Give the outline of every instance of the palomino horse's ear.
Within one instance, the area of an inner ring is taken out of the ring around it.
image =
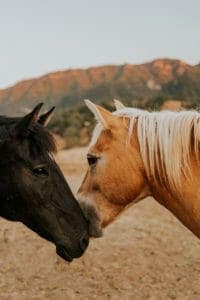
[[[112,113],[100,106],[93,103],[89,100],[84,100],[87,106],[90,110],[95,116],[98,122],[100,122],[105,128],[109,127],[109,125],[115,117],[112,114]]]
[[[54,109],[55,109],[55,106],[53,106],[49,111],[43,114],[39,117],[38,123],[39,123],[44,126],[47,126],[52,117]]]
[[[116,110],[119,110],[125,108],[124,104],[118,100],[117,99],[113,99],[113,100]]]
[[[39,117],[39,113],[43,104],[44,103],[40,103],[28,114],[23,117],[18,123],[15,128],[17,135],[23,135],[27,133],[30,128],[32,124],[38,122]]]

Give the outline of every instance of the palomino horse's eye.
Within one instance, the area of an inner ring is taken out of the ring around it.
[[[95,155],[88,154],[87,156],[87,160],[89,165],[92,166],[96,165],[97,161],[98,161],[98,157],[94,156]]]
[[[37,167],[33,169],[33,173],[38,176],[43,177],[47,177],[49,174],[48,170],[44,167]]]

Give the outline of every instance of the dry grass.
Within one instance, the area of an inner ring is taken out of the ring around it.
[[[149,198],[131,208],[106,230],[105,235],[102,239],[91,241],[88,251],[82,258],[69,265],[56,256],[54,246],[43,240],[20,224],[11,223],[1,220],[0,233],[0,299],[29,299],[73,299],[135,299],[143,299],[160,300],[165,299],[200,300],[200,242],[167,211]],[[85,149],[74,149],[59,152],[58,160],[65,173],[68,180],[74,191],[80,183],[86,166],[84,158]]]

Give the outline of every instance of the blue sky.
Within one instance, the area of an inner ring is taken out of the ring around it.
[[[108,64],[141,63],[160,57],[178,58],[190,63],[195,64],[200,61],[200,0],[137,0],[75,0],[71,1],[65,0],[0,0],[0,87],[5,87],[19,80],[41,75],[47,72],[77,67],[85,67]]]

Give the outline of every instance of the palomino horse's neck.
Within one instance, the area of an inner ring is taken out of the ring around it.
[[[181,190],[181,194],[176,192],[177,191],[172,191],[165,187],[165,185],[158,184],[158,182],[149,182],[150,187],[152,195],[158,202],[164,206],[169,210],[189,229],[197,236],[200,238],[200,171],[197,164],[193,167],[192,176],[193,176],[192,180],[187,181],[184,177],[182,177]]]
[[[200,114],[195,112],[187,113],[161,115],[161,118],[157,112],[152,118],[151,114],[142,116],[137,118],[135,127],[132,132],[133,136],[137,134],[137,138],[139,145],[139,149],[144,165],[149,187],[154,198],[168,209],[190,229],[195,234],[200,238],[200,159],[199,155],[200,139]],[[164,121],[166,115],[166,123]]]

